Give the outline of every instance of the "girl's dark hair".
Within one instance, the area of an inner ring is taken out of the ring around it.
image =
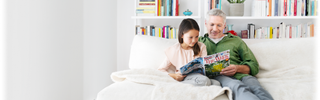
[[[184,19],[181,23],[179,27],[178,36],[178,40],[181,45],[183,42],[183,37],[182,39],[183,34],[189,31],[189,30],[194,29],[198,31],[200,31],[199,25],[197,23],[194,19],[188,18],[186,19]],[[197,44],[199,43],[194,43],[196,44],[192,47],[194,52],[194,56],[195,56],[199,55],[200,49],[199,45]]]

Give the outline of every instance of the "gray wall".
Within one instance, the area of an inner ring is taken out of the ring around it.
[[[116,70],[117,64],[116,65],[117,59],[117,53],[116,49],[117,43],[117,15],[116,17],[117,11],[117,0],[84,0],[84,74],[84,100],[93,100],[96,96],[98,92],[110,84],[113,83],[110,78],[110,74]]]

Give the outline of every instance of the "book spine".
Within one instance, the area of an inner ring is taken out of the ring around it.
[[[161,11],[161,0],[159,0],[156,2],[158,3],[157,6],[158,11],[157,9],[158,13],[157,11],[157,16],[162,16],[160,15]]]
[[[291,0],[287,0],[287,4],[288,2],[287,7],[288,7],[287,10],[287,16],[291,16],[292,15],[291,10]]]
[[[174,35],[174,39],[176,39],[176,33],[177,35],[176,30],[176,28],[173,29]]]
[[[169,26],[167,24],[166,29],[166,39],[169,39]]]
[[[221,3],[222,3],[221,0],[219,0],[219,1],[218,5],[219,9],[223,10],[220,8],[222,8]]]
[[[293,34],[292,29],[292,25],[288,25],[289,27],[288,26],[289,32],[289,38],[292,38],[292,32]]]
[[[275,4],[274,9],[274,16],[278,16],[278,0],[275,0],[274,3]]]
[[[153,26],[152,31],[152,36],[155,36],[155,28]]]
[[[301,16],[301,6],[302,8],[301,4],[301,0],[297,0],[297,14],[295,15],[300,16]]]
[[[283,5],[284,4],[283,8],[284,14],[283,12],[283,16],[287,16],[287,0],[284,0],[284,1]]]
[[[305,0],[301,0],[301,16],[304,16],[305,10]]]
[[[261,1],[261,15],[259,15],[263,17],[267,16],[267,11],[266,13],[267,7],[266,9],[267,5],[267,1]]]
[[[314,5],[315,3],[314,11],[315,9],[314,14],[315,12],[314,16],[317,16],[318,14],[318,9],[317,11],[318,7],[318,0],[315,0],[315,1]]]
[[[167,0],[166,4],[167,2],[167,14],[166,12],[167,16],[170,16],[170,11],[169,13],[170,7],[170,0]]]
[[[277,27],[276,36],[277,39],[281,38],[280,37],[280,27]]]
[[[269,33],[268,31],[269,35],[269,39],[272,39],[273,37],[273,27],[269,27]]]
[[[277,8],[278,10],[276,11],[278,11],[277,15],[280,16],[284,15],[282,13],[282,0],[278,0]]]
[[[297,0],[294,0],[294,16],[297,16]]]
[[[309,4],[309,0],[305,0],[306,4],[305,2],[305,16],[308,16],[309,10],[308,12]]]
[[[271,0],[268,0],[267,5],[267,16],[270,17],[271,15],[271,11],[272,5],[271,7],[272,3]]]
[[[176,6],[175,4],[176,8],[175,11],[176,9],[175,16],[179,16],[179,0],[174,1],[176,2]]]
[[[282,23],[282,27],[281,38],[286,38],[286,25],[283,21]]]
[[[252,24],[250,26],[251,31],[250,29],[250,39],[254,39],[255,33],[255,26],[256,25]]]
[[[163,0],[164,11],[163,9],[164,13],[164,16],[167,16],[167,0]]]
[[[315,5],[314,0],[311,0],[311,16],[314,16],[314,8],[315,10],[314,5]]]
[[[175,16],[175,9],[174,11],[175,7],[175,5],[174,7],[175,3],[174,1],[176,0],[171,0],[171,16]]]
[[[302,30],[301,24],[297,25],[297,30],[298,30],[296,38],[301,38]]]
[[[283,23],[282,21],[279,26],[279,30],[278,37],[280,40],[282,38],[282,34],[283,26],[282,27]]]
[[[271,16],[275,16],[275,0],[271,0],[271,4],[272,2],[271,7]]]
[[[172,26],[170,32],[171,30],[171,39],[175,38],[173,36],[174,32],[173,34],[173,28]]]
[[[162,38],[165,38],[165,26],[163,26],[162,31]]]
[[[214,0],[211,0],[211,6],[210,10],[216,8],[216,2],[218,1]]]
[[[287,0],[287,4],[288,2],[287,7],[288,7],[287,10],[287,16],[292,16],[293,15],[292,10],[292,6],[293,8],[292,4],[292,0]]]
[[[272,32],[273,36],[273,40],[274,39],[278,38],[276,37],[277,35],[277,28],[275,26],[272,31],[273,33]]]
[[[172,0],[172,16],[177,16],[175,15],[176,11],[176,0]]]

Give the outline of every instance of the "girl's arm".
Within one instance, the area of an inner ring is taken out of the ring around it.
[[[170,73],[168,71],[169,67],[173,64],[166,58],[165,59],[159,67],[158,70],[161,70],[159,71]]]
[[[168,71],[169,67],[173,64],[166,58],[165,59],[158,69],[158,70],[168,73],[169,76],[178,81],[182,81],[186,76],[187,75],[182,75],[179,73],[169,73]]]

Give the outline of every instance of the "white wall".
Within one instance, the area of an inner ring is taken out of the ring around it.
[[[113,83],[110,78],[110,74],[117,69],[117,18],[117,1],[101,0],[20,0],[1,0],[0,3],[0,61],[0,100],[92,100],[96,97],[97,93],[105,87]]]
[[[98,92],[104,88],[112,83],[110,76],[112,72],[116,71],[117,67],[117,26],[117,0],[84,0],[84,71],[83,76],[84,74],[84,81],[83,79],[84,85],[83,100],[93,100],[96,96]]]
[[[130,49],[134,35],[134,19],[130,18],[134,15],[134,1],[136,0],[117,0],[117,11],[118,9],[117,18],[117,70],[125,70],[130,68],[128,66],[129,62]]]
[[[7,74],[7,98],[4,100],[81,100],[83,95],[83,78],[81,77],[83,72],[83,2],[78,0],[6,0],[7,14],[7,25],[6,23],[7,31],[6,41],[7,49],[7,66],[6,70]]]
[[[4,0],[0,0],[0,100],[6,100],[6,37],[5,39],[6,35],[6,26],[5,28],[6,24],[6,1]]]

